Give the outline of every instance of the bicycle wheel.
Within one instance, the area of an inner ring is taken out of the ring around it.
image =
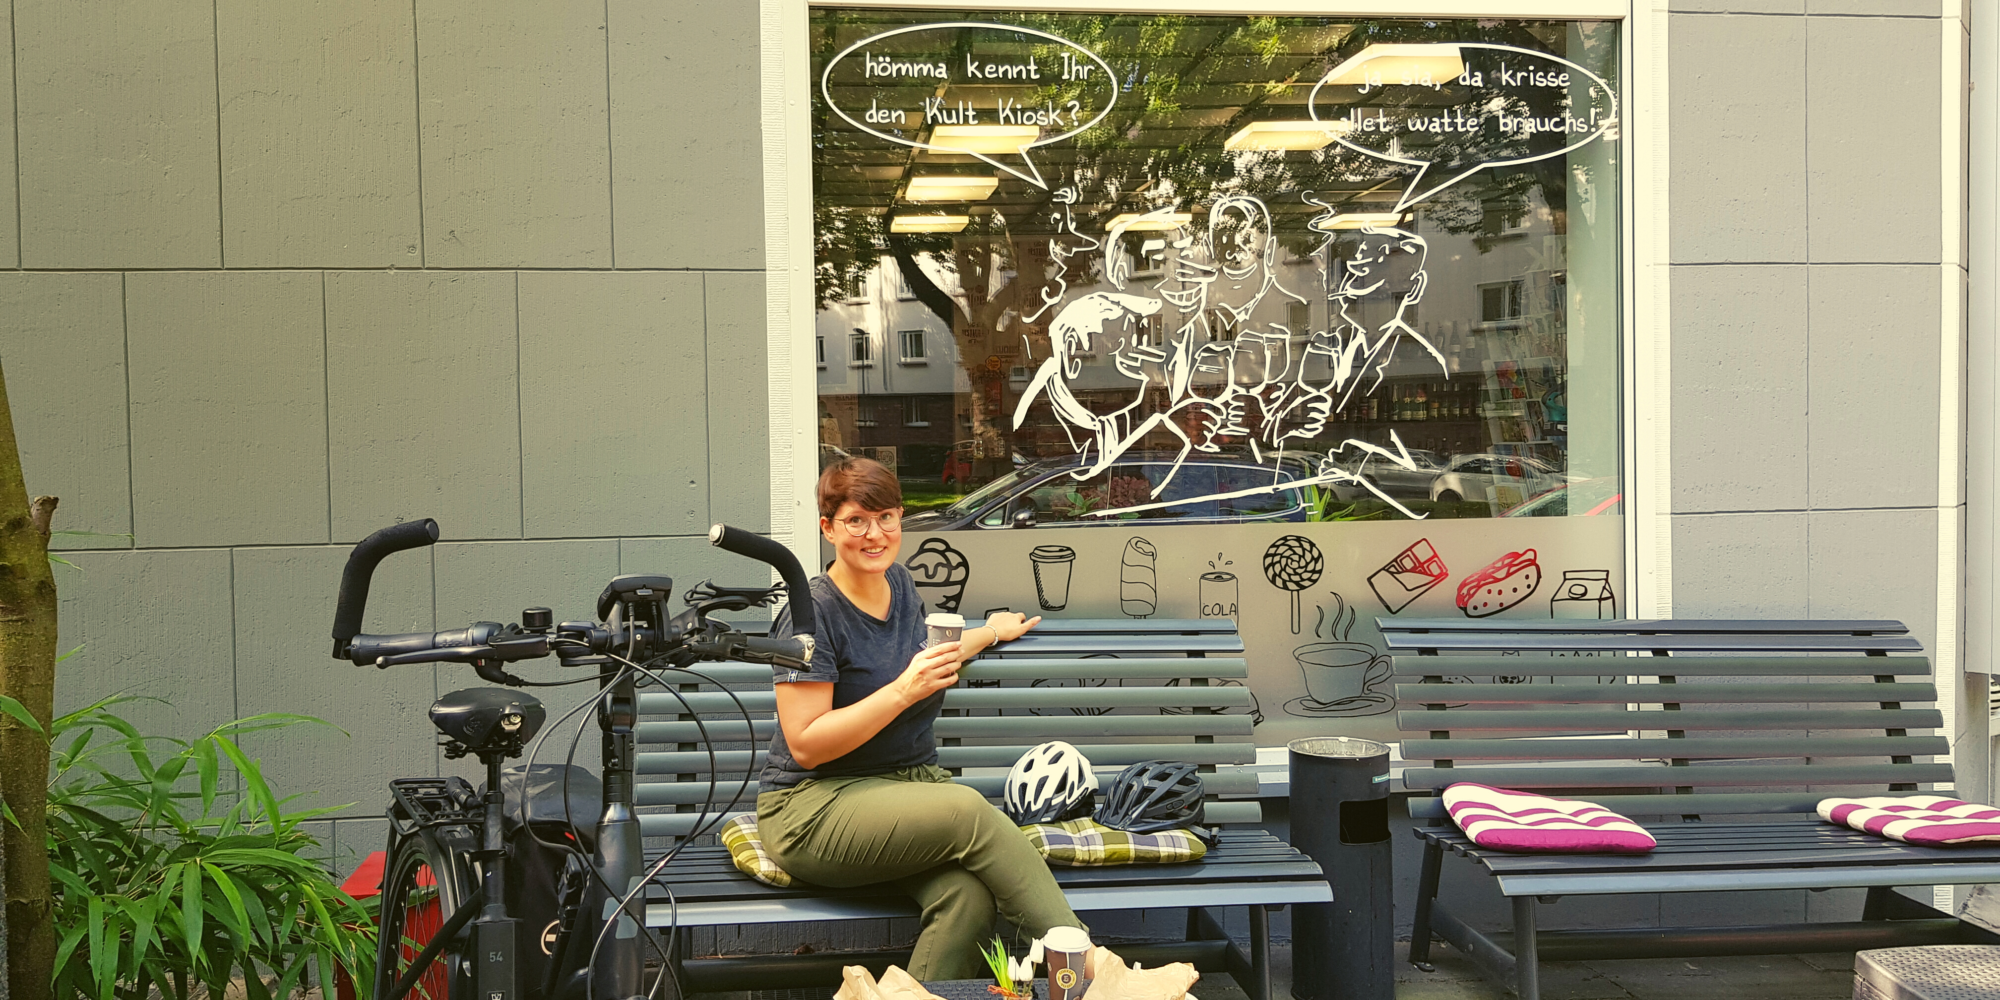
[[[402,838],[391,851],[384,870],[380,901],[375,998],[387,997],[466,897],[470,861],[460,852],[439,847],[420,834]],[[469,970],[463,956],[465,934],[462,929],[436,956],[407,994],[408,1000],[461,1000],[469,995]]]

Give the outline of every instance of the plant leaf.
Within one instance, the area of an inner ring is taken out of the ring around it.
[[[11,697],[0,695],[0,712],[12,718],[26,728],[39,735],[46,737],[47,732],[22,703]]]

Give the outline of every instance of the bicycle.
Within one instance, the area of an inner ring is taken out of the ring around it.
[[[434,519],[384,527],[355,546],[344,569],[332,635],[334,658],[381,668],[435,662],[467,663],[492,686],[452,692],[438,699],[429,710],[447,757],[476,756],[487,769],[483,792],[457,777],[396,779],[391,782],[390,833],[381,886],[374,1000],[402,1000],[418,989],[430,1000],[624,1000],[644,996],[645,950],[649,945],[664,960],[654,990],[666,984],[669,950],[646,928],[643,891],[675,854],[671,851],[647,869],[633,796],[637,691],[642,679],[673,692],[662,671],[690,671],[695,662],[731,660],[807,668],[813,652],[812,604],[803,570],[789,550],[767,538],[717,523],[708,534],[712,545],[775,567],[784,583],[767,588],[724,588],[704,581],[684,594],[687,610],[669,615],[670,577],[631,573],[614,578],[596,601],[597,620],[555,622],[548,607],[525,608],[517,625],[482,622],[448,631],[374,635],[359,632],[372,575],[381,560],[396,552],[435,544],[440,534]],[[603,737],[601,798],[594,826],[577,822],[577,802],[588,802],[596,777],[569,762],[559,767],[559,792],[536,795],[537,766],[502,770],[541,734],[548,715],[538,700],[514,688],[595,682],[598,692],[556,722],[558,726],[592,704]],[[738,632],[708,615],[770,605],[783,595],[793,608],[795,638],[774,639]],[[505,664],[553,656],[565,667],[594,668],[594,674],[572,681],[528,681],[506,672]],[[523,925],[517,910],[549,903],[555,918],[541,926]],[[505,829],[514,815],[525,838],[510,846]],[[551,872],[554,854],[531,858],[536,846],[561,854],[561,871]],[[508,776],[520,775],[510,796]]]

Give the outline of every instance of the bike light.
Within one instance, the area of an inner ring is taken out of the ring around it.
[[[500,688],[473,688],[450,693],[438,699],[430,709],[430,719],[441,734],[470,748],[484,747],[497,741],[531,740],[545,720],[545,712],[539,701],[525,694]]]

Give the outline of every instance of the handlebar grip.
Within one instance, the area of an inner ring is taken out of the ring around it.
[[[803,568],[790,550],[770,538],[719,523],[712,526],[708,537],[712,544],[727,551],[767,563],[776,569],[786,584],[793,633],[810,636],[815,630],[813,601]]]
[[[381,560],[394,552],[433,544],[439,539],[439,527],[435,520],[427,518],[381,529],[364,539],[353,548],[343,573],[332,634],[334,641],[333,658],[343,658],[350,640],[360,633],[373,571]]]
[[[429,651],[439,647],[437,640],[439,633],[431,632],[376,635],[362,634],[352,636],[342,655],[358,665],[368,665],[376,663],[381,658],[408,653]]]

